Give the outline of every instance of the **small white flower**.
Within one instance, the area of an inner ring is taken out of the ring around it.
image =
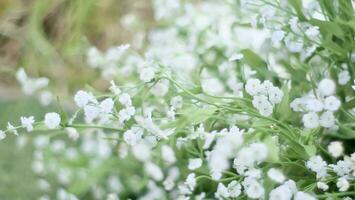
[[[221,183],[219,183],[217,189],[217,191],[215,193],[215,197],[218,199],[224,199],[229,197],[229,193],[226,187]]]
[[[21,117],[21,122],[22,126],[24,126],[28,132],[31,132],[33,129],[33,124],[35,121],[33,116],[29,116],[31,117]]]
[[[322,126],[326,128],[330,128],[334,126],[335,124],[335,118],[332,112],[328,111],[327,111],[323,113],[320,117],[319,121],[321,126]]]
[[[110,81],[110,85],[111,85],[109,89],[110,89],[111,92],[117,96],[121,93],[121,91],[119,87],[117,86],[113,80]]]
[[[254,107],[258,109],[265,105],[267,102],[268,104],[268,100],[266,96],[264,95],[255,95],[257,96],[253,96],[253,98],[252,103]]]
[[[269,195],[269,200],[291,200],[292,196],[293,195],[291,190],[285,185],[282,185],[272,190]]]
[[[249,180],[244,180],[243,184],[244,186],[244,190],[247,196],[252,199],[258,199],[264,196],[265,190],[263,186],[256,180],[255,179],[251,179]]]
[[[328,96],[330,97],[325,98],[324,103],[324,109],[331,111],[335,111],[338,110],[341,104],[340,99],[339,101],[336,97],[332,96]]]
[[[161,181],[164,177],[164,175],[160,167],[157,165],[151,162],[147,162],[146,164],[145,162],[145,170],[148,175],[153,179],[156,181]]]
[[[107,98],[105,99],[100,103],[100,107],[101,113],[105,113],[106,114],[111,113],[114,106],[114,102],[111,98]]]
[[[284,182],[286,178],[280,170],[273,168],[272,168],[268,170],[267,174],[270,179],[278,183],[280,183]]]
[[[276,104],[280,103],[283,97],[283,93],[282,90],[278,89],[280,88],[275,87],[271,87],[268,92],[268,96],[271,103]]]
[[[317,112],[319,112],[323,110],[324,106],[322,102],[322,101],[319,100],[314,98],[311,98],[307,100],[306,105],[308,111]]]
[[[317,114],[313,112],[309,112],[311,113],[308,113],[304,115],[303,114],[302,120],[305,127],[305,128],[314,129],[312,128],[317,128],[319,125],[319,118]]]
[[[176,159],[175,154],[173,150],[170,146],[166,145],[163,145],[161,149],[162,159],[168,164],[172,164],[176,162]]]
[[[189,188],[192,192],[196,186],[197,182],[196,183],[195,173],[190,173],[187,177],[185,183]]]
[[[261,90],[261,85],[260,80],[252,78],[250,78],[249,80],[248,78],[246,85],[245,84],[245,89],[247,93],[253,96],[258,94]]]
[[[96,106],[90,105],[88,105],[84,107],[84,112],[85,120],[86,122],[90,123],[99,116],[100,113],[100,109]]]
[[[6,135],[4,131],[0,130],[0,140],[2,140],[6,138]]]
[[[132,146],[134,146],[140,142],[142,138],[143,133],[143,129],[138,127],[132,127],[132,128],[124,132],[123,137],[124,141],[128,144]]]
[[[78,107],[82,108],[87,105],[90,101],[92,102],[96,102],[96,100],[94,96],[92,94],[82,90],[80,90],[75,94],[74,99],[75,102]]]
[[[338,83],[341,85],[345,85],[349,82],[351,78],[349,72],[346,70],[342,70],[338,75]]]
[[[282,40],[285,36],[285,32],[281,30],[276,30],[278,31],[274,31],[271,36],[271,39],[273,43],[276,47],[279,47]]]
[[[322,182],[317,182],[317,188],[322,189],[320,190],[326,191],[330,188],[329,187],[326,183]]]
[[[202,166],[202,159],[198,158],[194,158],[196,159],[189,159],[188,169],[193,170],[194,170]]]
[[[319,33],[319,27],[313,26],[311,27],[310,27],[305,31],[307,32],[305,32],[307,36],[311,38],[317,36]]]
[[[349,182],[348,181],[345,177],[342,177],[338,179],[336,184],[339,189],[339,191],[344,192],[348,190],[350,186]]]
[[[50,129],[54,129],[58,127],[60,124],[61,120],[60,115],[54,112],[50,112],[52,113],[48,113],[45,115],[45,119],[44,122],[46,126]]]
[[[127,108],[127,106],[131,106],[132,104],[131,98],[129,94],[125,93],[122,93],[119,97],[119,99],[120,103],[126,106]]]
[[[7,127],[7,131],[12,132],[13,132],[14,135],[18,136],[18,132],[16,128],[9,122],[8,121]]]
[[[344,148],[342,142],[336,141],[331,142],[328,146],[328,150],[331,155],[335,158],[336,158],[340,157],[343,153],[344,152]]]
[[[328,96],[334,94],[335,92],[336,86],[333,80],[326,78],[322,80],[321,80],[318,86],[318,89],[321,95],[322,94],[324,96]]]
[[[294,198],[294,200],[317,200],[316,198],[311,195],[301,191],[297,192]]]
[[[170,104],[174,109],[178,109],[182,107],[183,103],[183,98],[180,96],[176,96],[172,98],[170,102]]]
[[[316,172],[318,178],[324,177],[326,175],[326,171],[327,163],[319,156],[317,155],[312,157],[307,161],[306,166],[314,172]]]
[[[144,68],[140,70],[140,80],[141,80],[146,83],[149,82],[154,79],[155,73],[154,68],[152,67],[144,67]]]
[[[290,108],[291,107],[293,111],[300,112],[304,112],[306,109],[306,100],[303,98],[298,98],[294,99],[290,104]]]
[[[234,198],[238,197],[241,193],[241,186],[239,182],[238,184],[238,182],[234,180],[235,181],[230,182],[227,187],[228,192],[230,197]]]

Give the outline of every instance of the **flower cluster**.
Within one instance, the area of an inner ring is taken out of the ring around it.
[[[87,57],[89,65],[100,73],[108,81],[106,90],[100,91],[90,88],[75,92],[72,103],[75,108],[58,106],[58,111],[44,114],[43,120],[31,115],[21,117],[18,126],[8,123],[6,129],[0,132],[0,140],[12,134],[18,136],[17,146],[22,147],[26,136],[33,137],[34,148],[32,169],[38,177],[38,185],[43,193],[41,200],[56,199],[63,200],[85,198],[116,200],[121,199],[238,199],[309,200],[339,197],[349,199],[354,195],[355,165],[355,156],[352,142],[355,137],[354,126],[354,88],[351,84],[355,54],[348,43],[353,45],[352,29],[348,27],[350,16],[344,18],[351,3],[328,4],[324,1],[312,1],[304,4],[264,0],[248,1],[203,1],[153,0],[154,16],[160,26],[154,27],[146,33],[137,34],[137,40],[144,38],[146,45],[123,45],[103,51],[93,47],[88,50]],[[20,83],[35,91],[43,86],[20,71],[18,75]],[[19,134],[22,130],[33,132],[37,130],[49,130],[48,134]],[[131,17],[125,16],[124,24],[128,29]],[[339,8],[327,14],[334,7]]]
[[[340,108],[341,104],[340,100],[337,97],[333,96],[335,92],[335,83],[330,79],[322,79],[319,84],[315,95],[313,92],[309,92],[309,94],[300,98],[296,98],[296,99],[292,101],[290,105],[293,110],[297,112],[301,112],[305,113],[302,118],[303,123],[305,128],[309,128],[312,129],[321,126],[325,128],[336,128],[334,112],[335,112]]]

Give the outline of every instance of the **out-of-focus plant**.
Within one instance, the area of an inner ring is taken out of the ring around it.
[[[257,0],[253,1],[198,1],[154,0],[153,5],[154,9],[155,27],[146,32],[138,32],[132,44],[112,47],[104,51],[92,47],[87,50],[87,61],[90,67],[101,73],[102,77],[110,82],[110,87],[103,91],[88,87],[75,93],[74,101],[78,109],[68,115],[58,98],[58,111],[47,113],[41,120],[30,116],[22,117],[20,125],[13,126],[11,122],[0,134],[3,140],[11,134],[19,135],[18,130],[49,130],[49,134],[41,135],[35,138],[36,149],[32,168],[38,175],[40,188],[46,193],[41,199],[50,199],[53,195],[58,199],[119,199],[264,199],[307,200],[331,198],[336,199],[350,199],[354,197],[355,161],[353,142],[355,138],[354,123],[354,70],[355,56],[353,3],[349,0],[304,2],[296,0],[282,1]],[[127,28],[134,27],[136,22],[133,15],[127,15],[122,22]]]

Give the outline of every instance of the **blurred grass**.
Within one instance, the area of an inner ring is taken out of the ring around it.
[[[10,133],[7,138],[0,143],[0,200],[21,200],[36,199],[40,194],[37,187],[37,179],[31,168],[31,162],[33,150],[32,145],[27,145],[22,148],[17,147],[16,142],[16,137]],[[20,116],[34,115],[36,119],[40,119],[47,110],[40,106],[35,100],[29,99],[22,99],[24,100],[8,101],[0,100],[0,126],[2,130],[6,125],[8,120],[15,125],[20,124]],[[24,134],[32,134],[28,139],[30,141],[36,133],[32,132]]]
[[[15,0],[1,0],[0,7],[0,69],[10,69],[14,72],[19,66],[24,67],[32,76],[45,76],[50,77],[55,88],[63,92],[67,92],[67,90],[74,90],[87,83],[100,85],[100,81],[96,81],[100,75],[93,70],[88,70],[85,57],[86,50],[89,46],[94,45],[102,49],[129,42],[133,34],[132,30],[126,30],[120,23],[121,18],[128,13],[134,13],[141,16],[142,19],[148,19],[150,14],[150,1],[130,0]],[[0,84],[13,84],[14,80],[12,74],[0,72]],[[81,73],[81,77],[76,75]]]

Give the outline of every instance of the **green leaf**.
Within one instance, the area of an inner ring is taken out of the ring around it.
[[[274,162],[279,161],[279,151],[280,151],[279,147],[280,145],[278,141],[278,137],[268,135],[263,141],[264,143],[268,148],[268,154],[267,161]]]
[[[302,9],[303,11],[302,4],[302,0],[288,0],[288,1],[292,6],[295,10],[297,14],[299,19],[302,21],[306,20],[306,17],[304,15]]]
[[[330,34],[330,35],[334,35],[340,38],[343,38],[345,34],[344,33],[342,28],[338,23],[329,21],[324,21],[316,19],[312,19],[309,21],[312,25],[317,26],[318,26],[320,30],[320,32],[326,36]]]
[[[256,53],[249,49],[245,49],[241,50],[241,54],[242,53],[244,57],[243,59],[244,63],[250,66],[253,70],[257,71],[258,75],[264,78],[271,75],[274,76],[274,74],[270,71],[269,71],[267,67],[267,63],[258,55]]]

